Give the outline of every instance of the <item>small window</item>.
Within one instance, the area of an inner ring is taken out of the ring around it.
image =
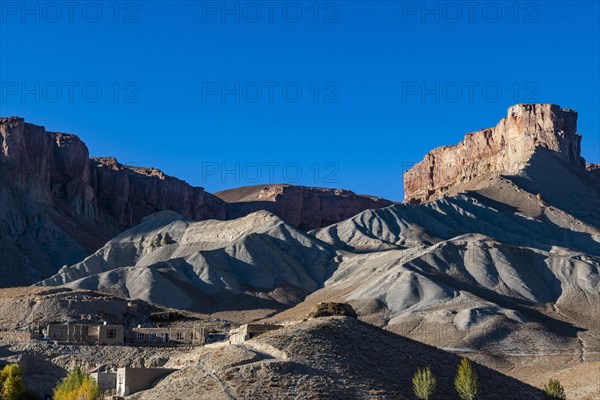
[[[185,334],[182,332],[177,332],[176,337],[177,340],[185,340]]]
[[[152,341],[156,340],[156,333],[149,333],[149,340],[154,340]]]
[[[138,332],[137,335],[137,340],[144,340],[145,336],[145,334],[141,332]]]
[[[109,339],[116,339],[117,337],[117,330],[115,329],[107,329],[106,332],[106,338]]]

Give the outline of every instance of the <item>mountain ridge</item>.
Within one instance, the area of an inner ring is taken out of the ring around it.
[[[5,262],[0,271],[0,287],[30,284],[54,275],[60,267],[78,262],[94,252],[119,233],[140,223],[144,217],[162,210],[172,210],[192,219],[199,220],[215,219],[222,220],[237,218],[262,209],[268,209],[288,220],[292,224],[308,230],[339,221],[367,208],[381,207],[391,203],[343,191],[344,206],[340,207],[329,199],[336,191],[326,192],[307,187],[293,187],[294,199],[306,199],[302,202],[283,200],[284,204],[278,204],[279,199],[249,204],[228,203],[198,187],[192,186],[155,168],[125,166],[112,157],[90,158],[88,148],[76,135],[46,131],[44,127],[28,123],[21,117],[0,118],[0,258]]]

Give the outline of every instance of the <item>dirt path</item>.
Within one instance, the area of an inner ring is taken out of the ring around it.
[[[233,400],[237,400],[231,389],[228,383],[223,380],[214,370],[210,368],[201,360],[198,361],[198,367],[216,380],[220,385],[225,395],[228,399]]]
[[[237,344],[235,345],[239,347],[256,353],[265,357],[266,358],[270,358],[282,360],[286,360],[289,358],[288,354],[272,346],[267,344],[249,341]]]

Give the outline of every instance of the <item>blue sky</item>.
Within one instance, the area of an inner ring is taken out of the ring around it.
[[[434,147],[456,143],[468,132],[495,125],[511,104],[538,102],[557,104],[578,110],[583,153],[588,162],[600,162],[599,89],[599,7],[597,1],[485,2],[442,2],[364,1],[230,2],[194,1],[80,1],[74,7],[68,2],[1,1],[0,6],[0,115],[18,115],[52,130],[78,134],[87,144],[93,156],[115,155],[122,163],[153,166],[212,192],[236,186],[286,181],[297,184],[335,187],[402,200],[402,172]]]

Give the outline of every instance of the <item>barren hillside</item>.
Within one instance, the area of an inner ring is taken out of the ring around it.
[[[438,378],[438,391],[432,399],[454,398],[453,380],[460,357],[379,329],[347,317],[328,317],[308,320],[265,334],[241,344],[200,350],[194,362],[160,382],[155,388],[132,395],[131,399],[259,399],[288,399],[292,398],[315,399],[412,399],[411,379],[416,368],[429,364]],[[539,390],[482,366],[477,366],[482,388],[480,399],[541,399]]]

